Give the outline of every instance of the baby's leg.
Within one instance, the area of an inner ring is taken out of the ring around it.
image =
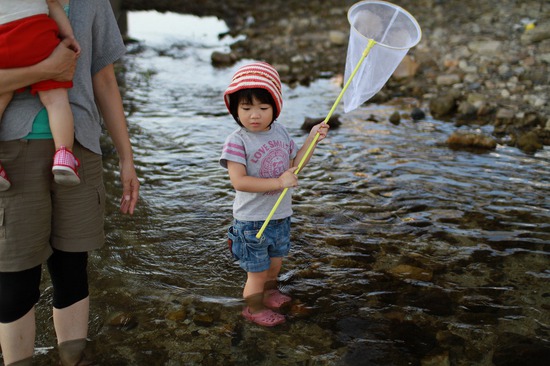
[[[74,141],[74,121],[68,98],[68,94],[67,89],[60,88],[46,91],[39,91],[40,99],[47,109],[50,128],[52,133],[56,150],[53,161],[52,170],[55,182],[62,185],[71,186],[79,184],[80,180],[77,171],[80,164],[78,160],[72,153]]]
[[[69,102],[67,89],[61,88],[38,92],[41,101],[47,109],[50,127],[53,137],[56,149],[56,150],[63,146],[72,152],[74,141],[74,121]]]
[[[13,92],[7,92],[9,93],[0,94],[0,121],[2,117],[5,110],[7,106],[11,100],[13,96]]]

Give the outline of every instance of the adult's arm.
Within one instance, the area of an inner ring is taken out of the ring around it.
[[[0,69],[0,94],[11,92],[37,82],[45,80],[70,81],[73,77],[76,66],[77,56],[75,52],[68,48],[69,42],[64,40],[56,48],[48,58],[32,66],[7,69]]]
[[[119,161],[123,191],[120,208],[121,212],[133,214],[139,195],[139,183],[134,165],[133,153],[129,135],[121,97],[114,70],[114,66],[111,64],[102,69],[94,75],[92,80],[94,93],[98,107],[103,117],[105,125],[109,133],[117,151],[119,157]]]

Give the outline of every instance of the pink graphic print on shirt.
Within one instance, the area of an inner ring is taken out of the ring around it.
[[[253,155],[253,162],[260,162],[259,177],[266,178],[277,178],[283,174],[289,167],[289,144],[279,141],[271,141],[261,146]],[[265,194],[273,194],[279,191],[268,192]]]

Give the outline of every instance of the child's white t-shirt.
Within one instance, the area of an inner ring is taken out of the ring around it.
[[[290,168],[290,159],[294,159],[297,153],[296,146],[285,127],[275,121],[268,131],[256,132],[251,132],[244,128],[239,128],[228,136],[223,147],[220,163],[222,167],[227,168],[227,161],[233,161],[244,165],[248,176],[267,178],[277,178]],[[237,191],[233,206],[233,215],[235,219],[246,221],[261,221],[266,219],[279,197],[282,190],[268,192],[256,193]],[[286,194],[272,218],[276,220],[292,216],[291,194]]]

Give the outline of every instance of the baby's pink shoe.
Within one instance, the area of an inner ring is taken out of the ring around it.
[[[52,170],[54,177],[55,182],[61,185],[72,186],[80,184],[80,178],[78,175],[77,170],[80,165],[79,161],[70,150],[66,149],[66,147],[62,146],[55,153],[53,165]]]
[[[0,165],[0,191],[4,191],[8,190],[11,186],[11,183],[2,165]]]

